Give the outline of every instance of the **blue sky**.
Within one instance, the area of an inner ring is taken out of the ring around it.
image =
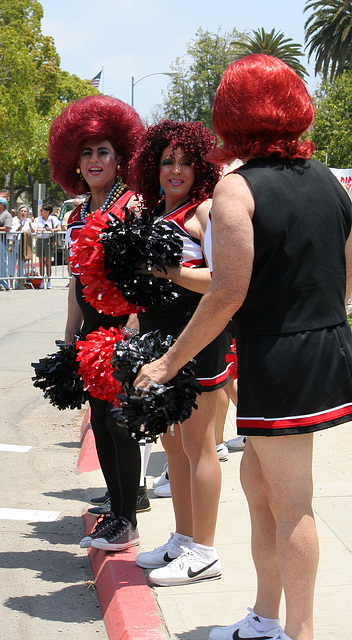
[[[82,78],[92,79],[104,66],[104,75],[100,90],[130,103],[132,76],[136,82],[145,75],[168,71],[177,57],[186,58],[186,46],[194,37],[199,28],[215,33],[220,29],[223,33],[236,27],[239,32],[263,27],[266,31],[279,30],[295,42],[304,45],[304,23],[308,15],[303,13],[305,0],[178,0],[99,0],[40,0],[44,10],[42,28],[43,34],[52,36],[61,59],[61,68]],[[171,79],[162,75],[154,75],[139,81],[134,90],[134,106],[144,119],[155,105],[162,102],[161,90],[166,90]],[[310,73],[308,88],[312,93],[316,85],[313,61],[308,65],[307,60],[302,58],[302,62]]]

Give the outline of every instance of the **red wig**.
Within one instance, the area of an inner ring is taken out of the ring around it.
[[[195,180],[192,187],[191,196],[191,202],[200,202],[212,196],[215,185],[219,179],[220,169],[207,158],[211,150],[215,149],[217,141],[211,131],[199,122],[180,122],[169,120],[163,120],[159,124],[150,126],[145,133],[141,146],[135,155],[132,162],[133,188],[142,195],[145,205],[149,211],[153,210],[160,199],[160,184],[159,180],[160,166],[160,161],[163,150],[170,145],[174,148],[180,147],[191,161],[195,172]]]
[[[79,162],[82,142],[91,139],[98,141],[108,140],[118,155],[122,157],[120,174],[124,182],[128,183],[128,165],[144,130],[144,126],[136,111],[132,107],[117,99],[106,95],[100,94],[79,99],[67,106],[53,122],[50,128],[48,153],[53,179],[62,186],[65,191],[74,195],[87,193],[90,189],[85,181],[76,172]]]
[[[314,109],[312,100],[302,80],[291,68],[278,58],[264,54],[251,54],[232,63],[226,70],[216,93],[213,110],[213,126],[224,142],[223,148],[218,148],[211,156],[212,160],[223,163],[235,158],[275,156],[290,159],[311,157],[315,145],[309,141],[299,141],[299,138],[312,122],[314,117]]]

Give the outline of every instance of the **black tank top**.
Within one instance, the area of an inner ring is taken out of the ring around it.
[[[333,326],[345,321],[345,244],[351,228],[351,202],[347,194],[330,170],[319,162],[299,159],[291,162],[274,158],[252,160],[235,171],[248,181],[254,196],[255,208],[253,219],[255,255],[251,280],[246,300],[234,317],[241,333],[267,334],[290,333]]]

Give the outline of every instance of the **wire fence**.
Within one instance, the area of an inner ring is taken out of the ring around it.
[[[49,234],[42,238],[26,232],[0,232],[0,285],[4,288],[47,288],[51,280],[67,280],[70,276],[68,264],[68,254],[65,245],[65,232],[61,231]]]

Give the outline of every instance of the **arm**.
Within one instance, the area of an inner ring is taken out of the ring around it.
[[[155,277],[166,279],[170,279],[173,283],[191,291],[202,294],[206,293],[211,283],[211,275],[208,267],[192,268],[181,266],[167,269],[167,273],[160,272],[156,269],[152,269],[151,272]],[[209,215],[211,200],[207,200],[200,204],[188,220],[186,220],[185,226],[188,232],[194,237],[200,240],[202,249],[204,256],[204,237]]]
[[[214,192],[212,223],[214,269],[212,282],[207,292],[202,298],[192,318],[175,343],[163,357],[156,361],[143,367],[136,379],[135,386],[150,387],[149,379],[159,383],[164,383],[174,377],[179,369],[198,353],[220,333],[242,304],[246,296],[251,276],[254,254],[254,248],[252,218],[254,211],[254,202],[252,194],[245,180],[240,175],[229,175],[219,182]]]
[[[72,277],[70,282],[68,298],[68,312],[65,333],[65,344],[71,344],[74,338],[74,334],[77,329],[80,329],[83,321],[83,317],[82,312],[77,302],[76,293],[76,278]]]
[[[198,268],[190,268],[181,266],[179,267],[171,268],[167,269],[167,273],[161,272],[154,268],[149,271],[146,270],[145,273],[152,273],[156,278],[169,279],[174,283],[184,288],[198,293],[203,294],[208,290],[211,280],[210,270],[206,267]]]
[[[347,305],[348,301],[351,296],[352,292],[352,231],[347,240],[345,249],[346,263],[346,289],[345,304]]]

